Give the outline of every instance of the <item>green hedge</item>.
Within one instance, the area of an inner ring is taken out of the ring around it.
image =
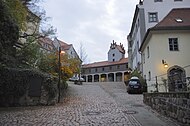
[[[52,100],[52,99],[56,98],[58,92],[57,89],[57,80],[49,75],[47,74],[42,73],[36,70],[27,69],[23,69],[5,68],[1,67],[0,70],[0,106],[20,106],[19,100],[22,96],[27,95],[27,91],[29,90],[29,79],[32,77],[38,77],[43,78],[42,86],[44,86],[44,88],[48,93],[48,100]],[[26,103],[27,105],[27,100]]]

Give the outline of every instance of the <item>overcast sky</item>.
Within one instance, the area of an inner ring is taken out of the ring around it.
[[[78,53],[80,42],[82,42],[84,47],[87,54],[87,58],[86,63],[90,63],[94,62],[105,61],[107,60],[107,53],[109,49],[111,43],[114,39],[118,44],[122,43],[124,46],[127,54],[127,36],[129,33],[134,13],[136,4],[138,4],[139,0],[46,0],[40,5],[46,12],[46,16],[52,18],[50,22],[52,26],[57,29],[57,38],[69,44],[73,44],[74,48]],[[128,56],[126,53],[126,57]]]

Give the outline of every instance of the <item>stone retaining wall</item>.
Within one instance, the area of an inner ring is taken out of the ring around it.
[[[26,69],[22,69],[4,68],[0,68],[0,106],[23,106],[42,105],[53,105],[57,103],[58,93],[57,85],[58,79],[47,74],[42,73],[36,70]]]
[[[190,125],[190,92],[176,92],[174,93],[146,93],[142,94],[144,95],[143,99],[144,103],[150,106],[157,111],[162,114],[168,117],[170,117],[184,124],[189,125]]]

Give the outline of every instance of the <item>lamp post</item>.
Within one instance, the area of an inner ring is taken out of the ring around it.
[[[60,87],[61,73],[61,54],[64,54],[66,52],[62,51],[61,52],[61,47],[59,47],[58,54],[59,52],[58,57],[58,70],[59,68],[58,77],[58,104],[60,101],[60,96],[61,94]]]

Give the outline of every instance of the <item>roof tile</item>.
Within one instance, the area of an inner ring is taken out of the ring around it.
[[[119,61],[111,62],[107,61],[97,62],[89,64],[85,64],[81,67],[86,68],[91,68],[95,67],[108,66],[112,65],[123,64],[128,62],[128,58],[124,58]]]
[[[180,27],[184,26],[182,27],[190,26],[190,17],[189,19],[190,13],[190,8],[174,8],[176,9],[172,9],[167,16],[154,27],[154,29],[156,29],[168,27]],[[180,19],[183,21],[176,21],[176,19]]]

